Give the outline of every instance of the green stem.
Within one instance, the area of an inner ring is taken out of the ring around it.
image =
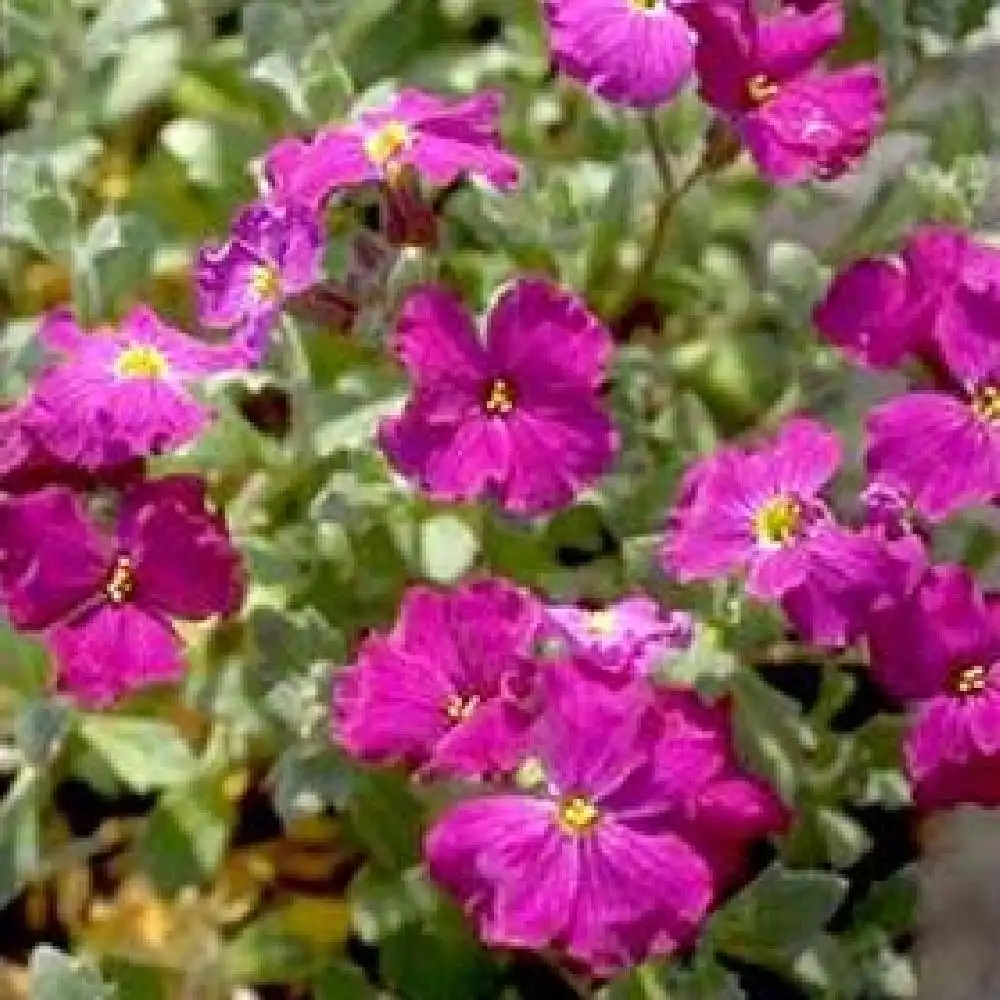
[[[653,274],[664,247],[673,213],[681,200],[699,181],[712,172],[712,166],[704,158],[678,186],[675,181],[666,148],[651,116],[646,116],[643,121],[656,169],[663,189],[663,193],[657,208],[651,236],[642,259],[627,293],[622,300],[622,313],[638,297]]]
[[[294,461],[298,462],[309,451],[313,420],[313,400],[311,367],[309,357],[298,325],[288,315],[283,315],[280,325],[291,410],[291,424],[289,438],[290,452]]]
[[[668,992],[656,975],[654,968],[649,965],[641,965],[636,971],[636,977],[647,1000],[671,1000]]]

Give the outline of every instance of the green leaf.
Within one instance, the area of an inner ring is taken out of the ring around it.
[[[258,984],[301,982],[308,980],[321,965],[324,953],[343,942],[349,930],[350,922],[348,905],[339,899],[299,896],[250,923],[226,946],[223,959],[230,981]]]
[[[488,1000],[496,996],[498,981],[497,969],[483,948],[478,944],[458,917],[446,909],[431,925],[409,924],[383,941],[381,949],[383,974],[404,1000]]]
[[[141,794],[181,784],[191,778],[197,767],[196,760],[177,728],[169,723],[142,718],[107,715],[87,715],[81,720],[77,728],[77,735],[87,750],[94,755],[128,788]]]
[[[724,907],[712,921],[712,938],[720,952],[751,961],[770,964],[776,959],[791,958],[809,946],[820,934],[845,898],[849,882],[841,877],[824,871],[798,871],[786,869],[779,863],[772,866]]]
[[[32,1000],[113,1000],[115,993],[112,987],[105,984],[97,970],[80,959],[65,954],[47,945],[40,945],[32,953],[29,964],[29,994]]]
[[[169,14],[164,0],[104,0],[99,9],[99,13],[89,25],[82,48],[82,55],[91,68],[109,56],[119,54],[130,39],[152,25],[162,22]]]
[[[318,815],[329,806],[342,809],[348,800],[354,785],[353,773],[341,755],[331,747],[313,748],[305,746],[291,746],[281,755],[271,775],[275,808],[284,823],[289,824],[302,817]]]
[[[828,855],[834,867],[844,869],[853,866],[872,847],[872,838],[862,825],[846,814],[833,808],[821,807],[816,812],[816,821],[821,835],[825,843]]]
[[[325,968],[313,978],[313,1000],[376,1000],[376,990],[368,984],[361,972],[352,966],[338,963]]]
[[[455,583],[472,568],[479,550],[478,536],[464,520],[452,514],[443,514],[429,518],[423,522],[420,528],[420,552],[422,571],[428,579],[441,583]]]
[[[69,730],[70,724],[70,714],[68,705],[63,701],[55,699],[37,699],[27,703],[17,721],[17,742],[27,761],[32,764],[41,767],[49,765],[57,755]]]
[[[32,242],[39,251],[54,261],[67,264],[71,262],[76,219],[76,206],[70,195],[64,192],[49,189],[37,191],[28,197],[26,204],[28,230]]]
[[[36,874],[40,862],[42,783],[38,771],[30,767],[23,767],[0,805],[0,911],[20,893],[29,879]]]
[[[183,52],[183,38],[179,29],[163,28],[136,35],[131,35],[126,42],[104,97],[103,108],[104,119],[109,122],[116,122],[135,114],[144,106],[167,94],[179,77]]]
[[[163,895],[173,895],[186,886],[202,884],[213,876],[224,858],[229,841],[234,807],[224,794],[220,779],[206,778],[194,784],[175,788],[164,795],[150,816],[138,845],[140,863]]]

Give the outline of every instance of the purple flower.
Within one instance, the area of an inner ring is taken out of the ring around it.
[[[131,487],[123,496],[114,539],[97,530],[72,492],[58,486],[0,501],[0,595],[12,624],[27,631],[44,631],[57,663],[61,684],[85,704],[105,705],[140,687],[178,679],[182,671],[182,645],[171,624],[173,618],[195,621],[237,610],[243,596],[240,563],[221,518],[206,510],[204,484],[195,477],[175,476]]]
[[[407,89],[394,96],[385,107],[363,112],[356,121],[321,131],[309,141],[286,139],[271,150],[264,163],[269,184],[268,200],[320,206],[333,191],[370,183],[391,183],[401,173],[410,168],[432,185],[446,186],[467,175],[479,178],[502,190],[516,185],[519,175],[519,162],[501,149],[498,122],[503,99],[498,92],[487,91],[460,102],[450,102],[419,90]]]
[[[696,61],[702,97],[730,120],[766,177],[778,183],[794,183],[813,177],[829,180],[842,174],[867,151],[884,117],[885,90],[881,76],[875,66],[865,65],[830,72],[816,67],[817,61],[839,41],[843,32],[843,13],[839,2],[830,1],[805,14],[790,9],[770,18],[760,17],[749,2],[692,3],[683,9],[698,34]]]
[[[628,681],[647,676],[660,666],[667,658],[690,645],[693,631],[693,618],[686,612],[674,611],[664,615],[656,601],[639,593],[601,609],[591,610],[574,605],[550,606],[544,611],[550,629],[567,644],[570,651],[584,661],[595,665],[606,680]]]
[[[911,709],[912,720],[905,744],[905,759],[917,801],[923,808],[940,808],[968,801],[990,806],[1000,805],[1000,622],[965,567],[943,566],[929,571],[921,584],[908,599],[873,613],[867,630],[873,673],[888,693]]]
[[[178,448],[194,438],[210,420],[211,412],[192,395],[191,387],[210,375],[235,368],[239,363],[230,349],[207,345],[162,322],[148,306],[133,308],[118,329],[102,329],[88,334],[66,313],[55,313],[44,322],[39,334],[46,348],[62,357],[43,371],[36,383],[25,422],[43,447],[56,458],[93,472]]]
[[[836,434],[810,419],[793,419],[784,425],[771,446],[754,452],[725,447],[694,467],[670,523],[663,553],[665,567],[683,582],[712,578],[745,569],[748,591],[759,598],[776,599],[804,581],[809,571],[811,543],[818,537],[833,545],[836,528],[819,494],[840,465],[841,451]]]
[[[684,6],[671,0],[544,0],[551,47],[556,64],[569,76],[580,81],[608,100],[636,107],[649,107],[668,101],[679,91],[691,74],[694,60],[694,34],[676,8]]]
[[[106,486],[121,488],[141,477],[143,472],[143,460],[139,459],[120,465],[102,469],[97,473],[92,473],[53,456],[41,444],[35,431],[30,428],[32,413],[30,400],[0,412],[0,493],[24,493],[37,490],[49,485],[63,485],[82,490],[87,490]]]
[[[237,217],[229,240],[221,246],[205,245],[199,251],[195,275],[200,321],[204,326],[237,330],[235,348],[254,366],[263,360],[270,333],[286,299],[306,291],[318,281],[324,252],[323,234],[319,220],[311,210],[301,206],[272,206],[258,203],[245,207]]]
[[[415,480],[437,500],[470,500],[491,496],[508,512],[531,515],[563,507],[607,469],[618,448],[618,434],[597,395],[613,348],[609,332],[575,297],[542,280],[520,280],[503,289],[485,320],[485,336],[480,339],[472,319],[453,295],[437,286],[416,290],[404,305],[393,343],[415,386],[403,415],[383,422],[380,434],[382,448],[399,471]]]
[[[912,579],[916,554],[909,549],[898,551],[871,532],[857,532],[838,525],[820,495],[840,463],[840,445],[834,433],[815,421],[799,418],[786,422],[771,446],[752,452],[726,447],[689,470],[670,521],[662,556],[664,568],[683,582],[713,578],[739,571],[747,573],[747,592],[758,598],[778,601],[804,639],[821,646],[840,647],[857,638],[872,604],[904,592]]]
[[[1000,495],[1000,293],[990,286],[972,287],[966,284],[953,293],[948,310],[949,321],[937,324],[937,341],[940,357],[936,385],[891,399],[872,410],[868,416],[866,462],[871,478],[890,482],[909,493],[917,510],[934,521],[965,505],[991,501]]]
[[[34,438],[24,425],[23,412],[20,408],[12,407],[0,410],[0,490],[9,489],[8,485],[31,461],[35,448]]]
[[[815,309],[814,321],[822,333],[854,359],[875,368],[893,367],[909,354],[918,357],[935,368],[940,365],[942,340],[961,336],[970,297],[987,292],[1000,280],[1000,251],[976,242],[967,233],[951,227],[935,225],[923,227],[910,237],[898,257],[867,258],[856,262],[836,277],[822,303]]]
[[[729,845],[739,844],[779,826],[784,814],[770,793],[735,770],[720,743],[689,718],[690,705],[682,701],[657,702],[633,686],[618,695],[587,679],[573,663],[548,665],[542,676],[546,705],[530,736],[527,756],[518,772],[518,788],[462,802],[447,811],[428,834],[425,847],[431,876],[458,898],[490,946],[554,950],[600,974],[607,974],[691,943],[725,881],[716,863],[733,861]]]
[[[400,763],[428,774],[474,777],[505,772],[516,763],[520,740],[530,716],[530,690],[534,664],[531,658],[541,610],[531,595],[501,580],[483,579],[446,593],[417,586],[406,592],[396,625],[389,634],[373,634],[364,641],[355,661],[335,683],[333,737],[353,755],[368,762]]]

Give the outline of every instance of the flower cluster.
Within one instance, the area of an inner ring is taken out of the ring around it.
[[[808,178],[831,179],[843,174],[869,147],[884,118],[884,85],[879,71],[871,64],[831,71],[817,65],[843,36],[844,16],[840,0],[796,4],[770,16],[761,15],[753,0],[545,0],[553,53],[559,68],[609,100],[637,107],[652,107],[673,98],[695,70],[701,96],[737,133],[766,177],[780,183],[794,183]]]
[[[519,176],[519,163],[501,148],[498,127],[501,96],[490,91],[456,103],[421,91],[403,90],[382,107],[361,111],[353,121],[321,130],[307,139],[283,138],[266,153],[263,166],[264,184],[258,200],[240,210],[223,245],[208,244],[201,249],[194,272],[200,322],[204,327],[229,331],[249,364],[260,364],[266,356],[273,330],[284,307],[323,283],[324,211],[331,202],[371,188],[384,194],[391,214],[408,213],[420,216],[421,203],[412,190],[422,183],[442,188],[466,177],[478,179],[501,190],[512,188]],[[400,240],[408,242],[405,223]]]
[[[923,385],[875,406],[868,417],[865,462],[868,475],[855,525],[837,520],[829,501],[828,484],[840,463],[840,448],[832,432],[811,419],[794,419],[783,425],[772,444],[753,451],[727,446],[689,469],[668,525],[662,560],[667,571],[683,582],[743,573],[749,595],[777,602],[804,639],[834,648],[862,640],[868,649],[873,677],[912,717],[903,753],[918,805],[929,809],[969,802],[993,806],[1000,803],[1000,625],[997,596],[983,593],[966,567],[932,562],[927,543],[933,523],[973,503],[996,503],[1000,491],[1000,251],[950,227],[928,226],[914,233],[898,256],[860,260],[838,275],[815,312],[816,326],[851,358],[873,369],[912,363]]]
[[[499,579],[480,579],[446,592],[414,588],[405,595],[398,621],[389,634],[371,634],[335,685],[333,737],[350,752],[368,762],[404,764],[421,777],[464,779],[466,794],[443,812],[426,837],[425,852],[431,876],[459,900],[486,942],[497,946],[555,951],[601,975],[649,958],[690,945],[711,909],[744,870],[746,846],[785,827],[787,812],[770,788],[740,767],[733,748],[726,704],[709,705],[687,690],[654,682],[652,675],[691,640],[692,620],[682,613],[662,614],[654,600],[639,594],[606,608],[546,607],[535,596]]]
[[[209,346],[164,323],[149,308],[137,307],[117,327],[85,332],[67,312],[52,313],[43,324],[39,336],[54,360],[40,373],[27,399],[0,414],[0,604],[13,627],[43,636],[56,664],[58,684],[85,704],[106,705],[146,685],[178,680],[183,670],[182,645],[172,620],[198,621],[235,612],[242,601],[242,571],[222,518],[209,509],[203,480],[180,474],[157,480],[145,476],[146,458],[174,450],[193,439],[209,422],[211,413],[197,396],[197,382],[238,365],[230,346]],[[109,498],[113,500],[113,527],[107,527]]]
[[[748,844],[783,830],[790,816],[771,788],[743,769],[734,747],[727,700],[712,704],[669,681],[671,659],[693,638],[693,619],[636,592],[604,607],[552,605],[502,579],[479,578],[446,592],[415,586],[406,593],[393,629],[368,636],[334,686],[332,737],[362,762],[396,765],[464,794],[437,819],[424,843],[429,872],[464,906],[488,944],[553,951],[601,975],[690,945],[713,908],[745,871]],[[382,249],[436,243],[438,215],[433,196],[468,178],[502,192],[518,183],[520,164],[500,144],[501,97],[488,91],[458,101],[404,89],[389,100],[305,137],[285,137],[264,154],[258,197],[238,211],[226,240],[201,247],[193,270],[199,322],[217,341],[194,339],[140,306],[116,326],[87,332],[65,311],[51,315],[40,332],[50,360],[25,401],[0,413],[0,602],[14,627],[43,637],[57,665],[58,683],[88,705],[106,705],[146,685],[177,680],[184,664],[177,625],[237,611],[243,592],[240,561],[200,478],[148,478],[148,460],[194,441],[213,418],[198,388],[209,376],[261,366],[286,313],[339,286],[325,273],[327,211],[375,196],[382,207]],[[935,231],[916,237],[901,261],[864,261],[839,279],[816,317],[838,343],[870,364],[891,364],[908,355],[926,362],[936,386],[873,413],[868,460],[873,475],[854,523],[837,517],[828,490],[842,458],[835,434],[811,419],[792,420],[762,449],[727,446],[689,471],[668,527],[662,564],[683,582],[740,572],[754,597],[776,601],[810,642],[838,647],[866,636],[877,675],[918,713],[907,757],[922,801],[987,795],[1000,745],[991,726],[1000,655],[991,603],[959,568],[930,566],[913,512],[932,518],[1000,491],[994,433],[1000,414],[1000,356],[994,357],[995,260],[959,234]],[[576,295],[549,280],[521,276],[501,286],[479,322],[452,291],[438,284],[409,289],[391,326],[390,345],[411,383],[407,403],[379,426],[379,447],[400,476],[439,502],[489,501],[506,513],[534,517],[569,505],[613,465],[621,440],[602,395],[614,355],[611,333]],[[545,0],[553,57],[563,70],[611,100],[646,108],[671,98],[695,72],[702,97],[774,182],[835,178],[866,152],[883,117],[883,84],[872,66],[827,70],[821,62],[844,32],[839,0],[798,2],[764,17],[750,0]],[[901,667],[892,639],[903,627],[928,631],[918,680]],[[924,432],[917,447],[905,438],[918,421]]]
[[[978,503],[996,503],[1000,492],[1000,251],[950,226],[927,226],[914,233],[898,255],[857,261],[839,274],[815,312],[816,326],[851,358],[872,369],[906,365],[920,381],[919,386],[875,406],[867,418],[865,460],[870,483],[867,493],[872,519],[886,539],[923,531],[959,509]],[[995,714],[1000,673],[1000,622],[995,595],[983,594],[968,570],[960,566],[925,564],[901,595],[872,609],[863,627],[875,678],[912,716],[904,754],[918,804],[927,809],[967,802],[993,806],[1000,802],[1000,716]]]
[[[611,335],[575,297],[543,281],[525,279],[500,291],[486,320],[482,339],[458,299],[438,288],[416,289],[404,303],[392,346],[414,382],[414,391],[401,417],[386,420],[381,427],[382,449],[401,473],[417,480],[430,495],[440,500],[471,500],[490,497],[508,512],[531,515],[564,506],[609,467],[618,447],[618,434],[597,396],[612,349]]]

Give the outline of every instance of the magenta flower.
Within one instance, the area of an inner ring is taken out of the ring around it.
[[[23,413],[20,408],[12,407],[0,410],[0,490],[4,490],[8,481],[29,463],[35,446],[33,438],[24,426]]]
[[[834,432],[810,419],[788,420],[771,445],[753,453],[726,447],[695,466],[689,474],[682,500],[672,517],[662,555],[666,568],[684,582],[721,576],[741,569],[747,573],[747,591],[758,597],[775,600],[806,580],[809,569],[811,543],[818,537],[835,546],[836,525],[819,495],[838,468],[841,458],[840,444]]]
[[[209,423],[211,412],[193,396],[192,387],[210,375],[235,368],[238,362],[231,350],[202,343],[161,321],[151,309],[141,306],[133,309],[118,328],[85,333],[67,313],[55,313],[43,323],[39,336],[50,351],[62,357],[43,372],[36,383],[26,421],[42,446],[56,458],[94,471],[178,448],[194,438]]]
[[[520,740],[530,717],[531,681],[535,666],[531,658],[541,610],[531,595],[503,581],[483,579],[446,593],[415,586],[405,594],[397,622],[390,634],[373,634],[364,641],[355,661],[335,683],[333,737],[353,755],[368,762],[400,763],[426,774],[474,777],[502,773],[516,764]]]
[[[909,354],[918,357],[933,366],[940,365],[941,339],[960,335],[965,320],[963,304],[967,296],[983,292],[1000,281],[1000,251],[973,240],[966,232],[946,226],[924,226],[911,236],[898,257],[868,258],[857,261],[836,277],[822,303],[815,309],[814,321],[821,332],[854,359],[875,368],[893,367]]]
[[[870,64],[830,72],[815,65],[839,41],[843,32],[843,13],[838,0],[831,0],[806,13],[786,9],[772,18],[759,17],[751,2],[692,3],[683,9],[698,34],[696,61],[702,97],[726,117],[743,140],[764,175],[777,183],[795,183],[809,178],[832,179],[846,172],[868,149],[884,118],[885,90],[880,72]]]
[[[320,222],[312,211],[300,205],[277,207],[258,203],[244,207],[235,221],[230,239],[223,246],[205,245],[199,252],[195,273],[199,318],[204,326],[236,330],[234,347],[253,366],[263,361],[271,331],[286,300],[311,288],[319,280],[324,249],[324,240]]]
[[[418,90],[405,89],[384,107],[363,112],[356,121],[321,131],[308,142],[287,138],[272,149],[264,162],[271,200],[319,205],[334,191],[364,184],[391,182],[402,172],[410,168],[432,185],[444,187],[465,176],[478,178],[501,190],[513,187],[519,178],[519,162],[502,149],[498,124],[503,99],[498,92],[483,92],[463,101],[451,102]]]
[[[583,83],[608,100],[636,107],[649,107],[668,101],[679,91],[691,74],[694,61],[694,34],[678,11],[684,5],[673,0],[544,0],[554,61],[567,75]]]
[[[887,481],[908,492],[917,511],[935,521],[966,505],[991,501],[1000,495],[1000,336],[1000,294],[963,287],[954,296],[950,311],[956,321],[938,325],[938,346],[941,358],[936,385],[891,399],[872,410],[868,416],[866,462],[871,478]]]
[[[836,434],[811,419],[788,420],[771,445],[753,452],[726,447],[690,469],[682,486],[681,498],[670,519],[662,556],[665,570],[684,582],[714,578],[736,572],[745,572],[747,592],[758,598],[778,601],[803,638],[820,646],[843,647],[857,637],[872,604],[903,592],[914,574],[912,551],[896,551],[873,533],[853,531],[838,525],[820,495],[840,464],[840,447]]]
[[[518,788],[465,801],[449,809],[431,830],[424,844],[431,876],[460,900],[487,945],[555,951],[599,974],[609,974],[657,955],[666,955],[693,942],[724,882],[715,864],[724,856],[731,863],[730,845],[775,828],[771,822],[783,814],[771,795],[733,770],[720,745],[687,719],[688,706],[681,702],[655,702],[632,686],[619,695],[587,679],[572,663],[550,664],[541,676],[547,703],[531,734],[527,757],[518,772]]]
[[[1000,806],[1000,623],[965,567],[943,566],[929,571],[920,587],[908,599],[874,613],[869,623],[868,639],[873,672],[887,692],[912,710],[912,722],[905,744],[905,761],[918,804],[930,810],[969,801],[989,806]]]
[[[511,513],[534,515],[564,506],[608,468],[618,448],[618,434],[597,396],[612,349],[610,334],[577,298],[541,280],[520,280],[503,289],[485,320],[485,335],[481,340],[471,318],[453,295],[435,286],[417,290],[405,301],[393,344],[414,383],[414,391],[402,415],[382,423],[381,446],[396,468],[439,500],[472,500],[489,496]]]
[[[123,497],[114,539],[96,529],[71,491],[57,487],[0,501],[0,594],[12,625],[30,631],[44,631],[57,663],[60,683],[82,702],[100,707],[146,685],[176,680],[182,673],[182,644],[170,621],[174,618],[195,621],[235,612],[243,598],[240,565],[222,519],[206,510],[204,484],[195,477],[176,476],[131,487]]]
[[[549,628],[566,643],[571,653],[596,667],[607,681],[628,681],[650,675],[670,657],[689,646],[693,635],[693,619],[688,612],[674,611],[664,614],[656,601],[644,595],[637,594],[601,609],[593,610],[574,605],[550,606],[544,611]]]

